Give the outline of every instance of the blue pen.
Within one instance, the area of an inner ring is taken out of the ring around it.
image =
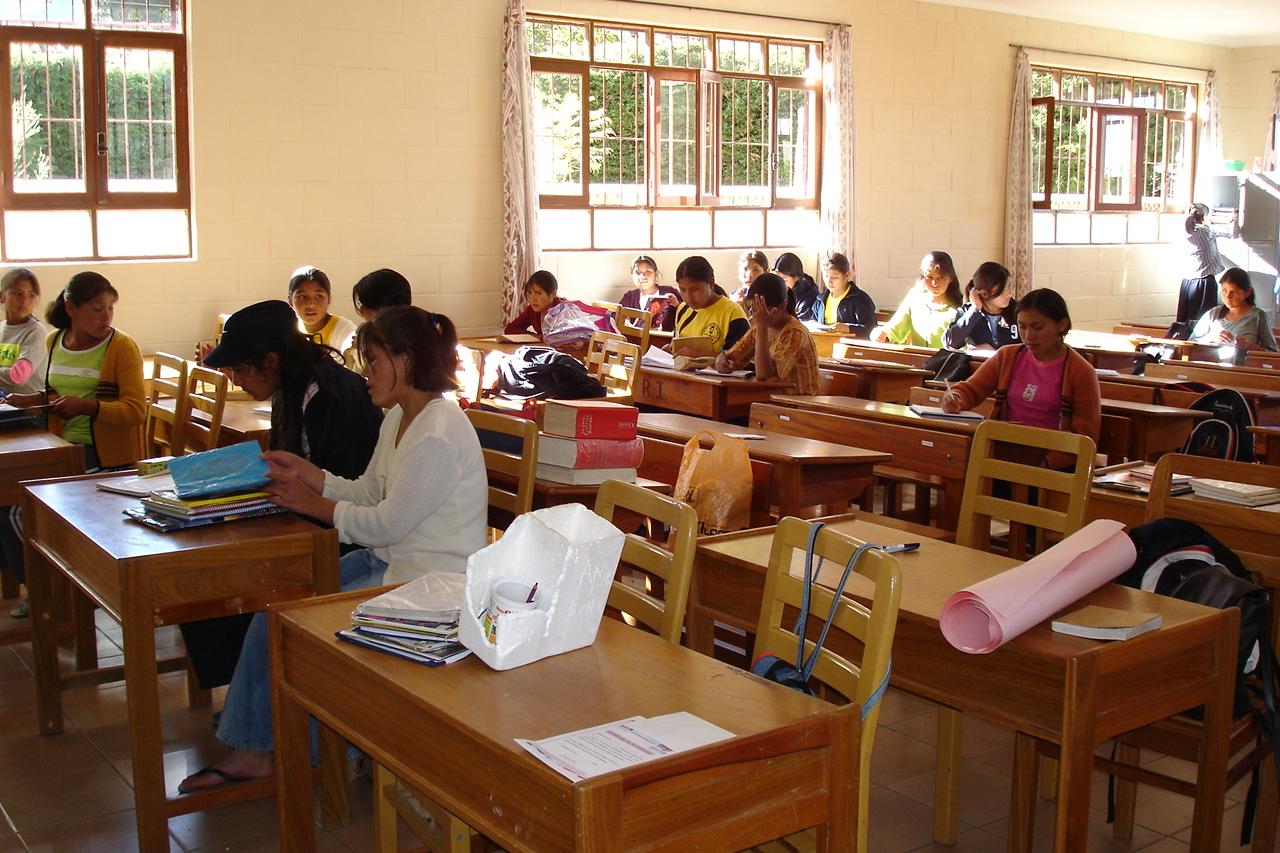
[[[918,550],[920,546],[920,542],[913,542],[911,543],[905,543],[883,546],[882,550],[887,554],[903,553]]]

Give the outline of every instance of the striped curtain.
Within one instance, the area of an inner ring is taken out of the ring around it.
[[[854,120],[852,31],[850,25],[833,26],[824,41],[823,98],[824,132],[823,137],[823,161],[820,216],[821,253],[842,252],[855,262],[854,198]]]
[[[504,25],[502,93],[502,172],[504,215],[504,237],[502,279],[502,311],[504,323],[515,318],[522,308],[521,286],[541,264],[537,230],[539,203],[534,172],[532,78],[526,40],[524,0],[509,0]]]
[[[1012,99],[1006,175],[1005,246],[1005,264],[1012,275],[1014,297],[1020,297],[1034,287],[1033,278],[1032,202],[1031,197],[1031,74],[1028,54],[1024,48],[1017,52]]]

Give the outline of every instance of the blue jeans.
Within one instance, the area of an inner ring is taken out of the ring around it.
[[[254,617],[246,634],[240,657],[235,669],[217,727],[217,738],[234,749],[272,750],[274,746],[267,622],[266,613],[258,613]],[[377,557],[371,549],[362,549],[345,554],[339,561],[341,590],[346,591],[380,586],[388,564]]]

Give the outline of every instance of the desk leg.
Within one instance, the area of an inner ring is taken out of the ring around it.
[[[96,635],[96,607],[92,600],[73,585],[70,591],[71,601],[71,618],[73,626],[73,642],[75,653],[75,665],[78,672],[92,671],[98,668],[97,640]]]
[[[139,846],[142,851],[169,851],[168,820],[160,718],[154,625],[150,601],[138,582],[125,591],[126,608],[123,615],[124,665],[131,743],[131,756]]]
[[[774,466],[774,479],[779,519],[789,516],[800,517],[804,503],[802,499],[800,479],[800,466],[795,464],[780,464]]]
[[[689,648],[706,656],[714,656],[714,620],[703,611],[700,602],[700,575],[695,571],[689,588],[686,612],[686,643]]]
[[[1033,846],[1035,814],[1037,803],[1037,765],[1038,757],[1035,738],[1019,731],[1015,736],[1014,759],[1014,770],[1011,785],[1011,801],[1007,853],[1029,853]]]
[[[1062,736],[1058,773],[1059,777],[1054,849],[1058,853],[1070,853],[1087,850],[1093,758],[1095,744],[1094,727],[1096,712],[1095,696],[1097,676],[1096,661],[1076,658],[1069,663],[1064,694]]]
[[[37,692],[38,730],[42,735],[57,734],[63,730],[62,689],[57,653],[56,622],[54,604],[54,575],[58,570],[24,540],[24,549],[30,609],[33,655],[33,666]],[[29,503],[24,509],[24,517],[31,518]]]
[[[942,488],[942,499],[939,514],[938,526],[945,530],[954,531],[958,528],[959,511],[963,493],[963,480],[943,479]]]
[[[326,726],[319,725],[319,756],[321,771],[321,813],[323,825],[327,827],[344,826],[349,822],[349,808],[345,740]],[[337,549],[333,531],[324,531],[316,534],[313,555],[313,568],[317,594],[336,593],[340,587]],[[273,636],[273,649],[280,638]]]
[[[1238,611],[1224,610],[1221,622],[1223,626],[1218,638],[1215,670],[1218,676],[1216,696],[1206,704],[1202,739],[1199,756],[1191,844],[1191,851],[1215,851],[1219,848],[1224,805],[1235,677],[1235,651],[1232,647],[1232,636],[1238,637]],[[1263,772],[1269,772],[1264,762]]]
[[[938,736],[935,778],[933,834],[935,843],[949,846],[955,844],[957,835],[957,817],[958,781],[962,731],[962,720],[961,711],[941,705],[938,708]]]
[[[282,651],[282,635],[279,618],[268,612],[269,622],[272,696],[275,749],[275,771],[278,829],[277,848],[286,853],[310,852],[315,850],[316,844],[313,804],[313,772],[311,761],[309,713],[295,701],[283,682]]]

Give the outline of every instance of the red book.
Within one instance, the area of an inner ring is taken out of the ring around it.
[[[600,400],[550,400],[545,405],[542,430],[547,434],[569,438],[587,438],[628,440],[637,438],[637,424],[638,412],[636,408]]]
[[[644,446],[641,439],[623,440],[599,439],[573,439],[543,434],[539,437],[538,452],[538,462],[573,469],[638,468],[643,458]]]

